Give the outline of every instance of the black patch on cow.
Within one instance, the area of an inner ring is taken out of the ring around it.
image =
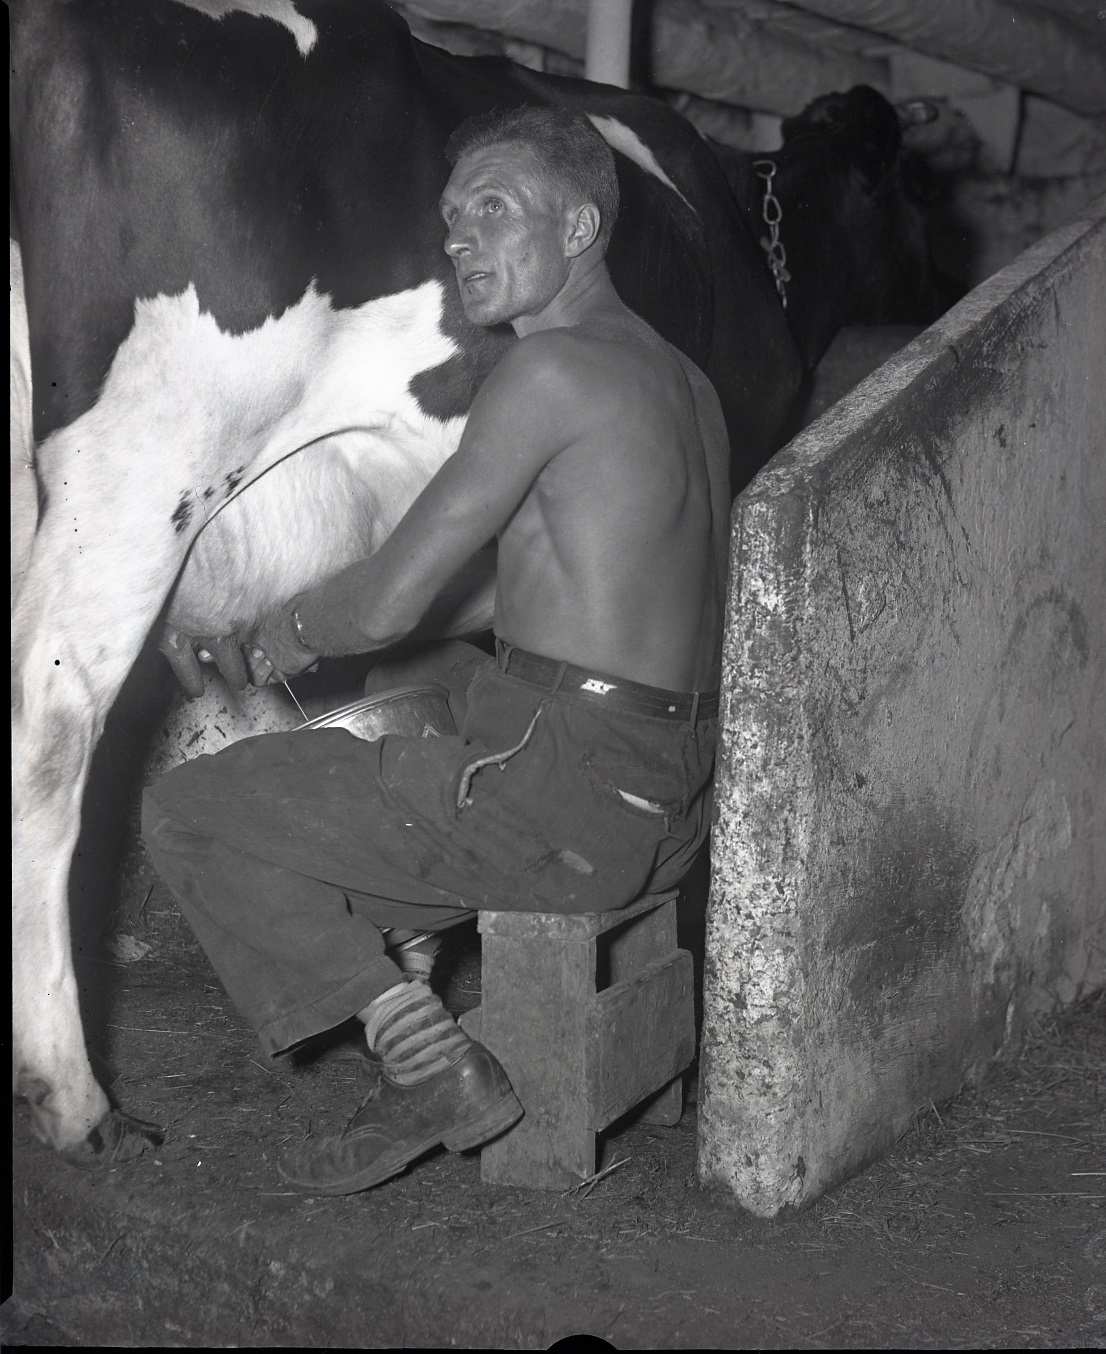
[[[462,352],[436,367],[417,374],[409,383],[409,390],[424,414],[444,421],[467,413],[474,390],[468,355]]]
[[[232,495],[240,483],[245,473],[245,466],[241,466],[230,472],[224,476],[224,484],[227,498]]]
[[[410,36],[400,18],[384,5],[332,6],[320,26],[320,45],[306,62],[285,27],[244,13],[229,13],[219,22],[185,7],[114,0],[90,0],[78,6],[28,6],[12,16],[13,110],[10,145],[28,273],[51,279],[30,297],[35,436],[40,440],[94,406],[116,353],[134,325],[136,300],[178,295],[193,286],[201,309],[227,334],[246,333],[300,301],[311,282],[339,308],[418,285],[430,272],[443,235],[433,209],[448,170],[431,141],[411,126],[410,167],[396,127],[408,123]],[[419,222],[434,230],[432,248],[419,235]]]
[[[717,162],[695,130],[659,101],[578,80],[533,73],[499,58],[466,59],[413,41],[402,19],[385,5],[327,5],[318,45],[305,62],[285,27],[232,11],[218,21],[186,7],[119,0],[86,0],[78,5],[24,6],[11,15],[13,106],[10,147],[28,275],[51,280],[34,292],[30,327],[38,440],[93,407],[117,351],[134,325],[136,299],[181,295],[189,286],[223,333],[249,332],[299,302],[310,284],[340,310],[441,279],[451,306],[456,284],[442,253],[444,233],[436,204],[450,169],[441,151],[447,136],[466,116],[524,102],[554,103],[620,119],[648,145],[694,208],[616,151],[623,207],[607,259],[623,300],[707,371],[719,390],[733,442],[747,462],[735,489],[766,459],[797,376],[795,355],[757,244],[739,218]],[[410,389],[422,409],[439,418],[460,415],[510,339],[462,323],[458,357],[416,377]]]
[[[214,488],[209,486],[203,490],[202,496],[205,501],[210,499],[214,495],[215,491]]]
[[[191,522],[194,510],[194,504],[188,490],[182,492],[180,499],[170,519],[177,535],[184,532]]]
[[[415,375],[409,383],[408,389],[425,415],[443,420],[467,415],[476,391],[514,338],[513,331],[507,325],[486,329],[476,328],[465,318],[452,268],[447,268],[448,276],[443,277],[443,300],[440,324],[442,331],[458,345],[459,351],[443,363]]]

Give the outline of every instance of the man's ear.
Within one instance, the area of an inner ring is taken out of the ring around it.
[[[586,202],[566,213],[568,230],[565,245],[565,254],[568,258],[579,256],[594,243],[600,231],[601,219],[598,207],[594,203]]]

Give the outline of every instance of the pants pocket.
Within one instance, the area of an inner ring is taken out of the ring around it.
[[[606,803],[611,803],[623,814],[634,819],[662,823],[667,833],[673,819],[682,813],[682,801],[671,793],[671,776],[665,776],[663,771],[636,763],[632,765],[621,765],[586,753],[582,762],[587,778],[593,789]]]

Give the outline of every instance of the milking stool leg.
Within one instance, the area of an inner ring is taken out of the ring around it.
[[[482,914],[482,995],[479,1040],[495,1050],[526,1113],[511,1133],[482,1149],[481,1178],[490,1183],[526,1184],[538,1188],[566,1188],[595,1173],[597,1139],[588,1117],[587,1050],[590,1012],[595,993],[596,935],[550,943],[545,916],[509,915],[513,935],[499,935],[485,928],[489,914]]]
[[[573,915],[481,911],[482,1006],[460,1022],[472,1037],[485,1044],[502,1064],[525,1110],[523,1120],[482,1150],[481,1169],[484,1181],[538,1188],[566,1188],[595,1173],[597,1135],[627,1112],[644,1104],[652,1121],[675,1123],[682,1108],[682,1073],[694,1056],[693,974],[690,954],[676,947],[674,894],[650,897],[608,913]]]
[[[684,1098],[683,1077],[676,1078],[650,1101],[646,1102],[639,1115],[641,1121],[671,1127],[679,1123],[682,1117],[684,1108]]]
[[[612,936],[609,951],[609,979],[611,984],[629,980],[650,962],[677,950],[677,902],[673,899],[662,904],[635,923]],[[673,1127],[682,1117],[684,1105],[683,1073],[645,1102],[635,1116],[643,1121]]]

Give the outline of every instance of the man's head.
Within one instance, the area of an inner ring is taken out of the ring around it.
[[[440,202],[448,231],[445,248],[456,268],[462,301],[468,318],[487,326],[539,313],[565,284],[572,270],[589,269],[601,263],[618,210],[618,187],[612,152],[587,119],[557,108],[522,107],[469,120],[454,132],[445,151],[454,169]]]

